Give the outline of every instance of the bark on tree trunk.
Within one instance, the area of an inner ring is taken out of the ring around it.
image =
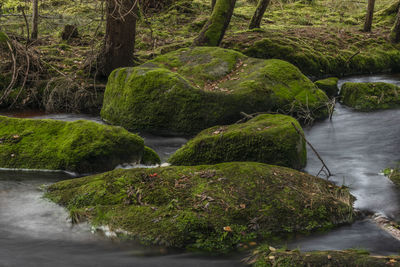
[[[368,5],[366,17],[364,27],[364,31],[366,32],[370,32],[372,27],[373,15],[374,10],[375,0],[368,0]]]
[[[260,28],[262,18],[268,6],[271,1],[269,0],[259,0],[257,7],[249,25],[249,29]]]
[[[390,40],[395,43],[398,43],[400,40],[400,8],[397,13],[397,14],[394,26],[392,29],[390,36]]]
[[[32,29],[31,38],[32,40],[36,40],[38,36],[38,15],[39,17],[38,8],[38,1],[40,0],[33,0],[32,3],[32,11],[33,9],[32,18]]]
[[[216,3],[216,0],[212,0],[211,3],[211,10],[215,10],[214,9]]]
[[[100,58],[100,70],[103,75],[108,76],[115,68],[130,66],[132,65],[135,42],[137,13],[137,0],[125,0],[119,1],[111,0],[107,0],[106,34],[103,49]]]
[[[213,11],[211,16],[207,22],[204,26],[198,37],[194,40],[194,45],[199,46],[219,46],[219,45],[223,38],[226,30],[228,28],[235,6],[236,0],[217,0]]]

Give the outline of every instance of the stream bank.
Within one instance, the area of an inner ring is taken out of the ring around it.
[[[159,249],[152,251],[130,243],[117,243],[106,240],[97,235],[92,235],[88,226],[72,227],[66,219],[68,215],[62,208],[41,198],[42,192],[38,188],[41,184],[54,182],[71,177],[58,173],[45,173],[0,171],[0,265],[17,266],[55,266],[126,266],[134,264],[138,266],[241,266],[240,260],[242,255],[229,258],[200,257],[196,255],[176,253],[161,255]],[[385,216],[394,220],[400,220],[400,204],[399,191],[388,178],[379,174],[381,170],[394,165],[400,158],[400,110],[390,110],[367,113],[355,112],[351,109],[337,104],[335,113],[331,122],[327,120],[318,122],[311,128],[305,130],[306,137],[315,146],[334,175],[330,179],[339,185],[346,184],[357,198],[355,207]],[[400,242],[378,227],[372,220],[366,219],[347,226],[343,226],[327,233],[318,233],[288,241],[288,248],[299,248],[303,251],[357,248],[364,248],[375,254],[385,255],[396,254],[400,251]],[[145,143],[159,154],[164,162],[178,148],[188,140],[184,138],[145,135]],[[400,85],[400,75],[376,75],[352,77],[340,80],[339,84],[346,82],[388,82]],[[46,118],[67,120],[88,119],[100,122],[99,117],[69,114],[48,115],[44,114],[35,114],[34,118]],[[320,168],[320,163],[312,151],[309,151],[306,171],[315,175]],[[22,115],[26,117],[32,117],[27,114]]]

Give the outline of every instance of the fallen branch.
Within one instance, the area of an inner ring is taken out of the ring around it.
[[[360,50],[358,51],[352,55],[348,60],[347,58],[346,64],[347,64],[356,56],[362,52]]]
[[[330,171],[329,169],[319,154],[312,145],[306,138],[302,132],[302,131],[299,130],[293,122],[291,123],[295,129],[298,133],[310,147],[317,156],[319,160],[320,160],[323,165],[323,166],[316,176],[319,176],[320,173],[324,172],[328,179],[331,175],[332,176]]]
[[[240,114],[244,117],[235,123],[236,124],[238,124],[243,123],[259,115],[266,114],[277,114],[273,112],[260,112],[249,114],[248,114],[244,112],[240,112]]]

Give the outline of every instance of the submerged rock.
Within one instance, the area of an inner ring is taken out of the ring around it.
[[[353,199],[347,188],[342,188],[322,179],[287,168],[251,162],[241,163],[238,162],[188,167],[180,166],[146,169],[115,170],[110,172],[92,176],[58,182],[48,188],[47,197],[59,204],[67,207],[74,221],[88,219],[96,226],[107,225],[111,230],[119,232],[127,231],[132,236],[147,244],[155,244],[173,247],[203,250],[213,252],[228,252],[242,245],[284,236],[288,234],[307,232],[318,229],[328,229],[337,224],[353,221]]]
[[[149,148],[145,148],[143,138],[131,133],[123,128],[103,125],[94,122],[84,121],[67,122],[52,120],[40,120],[11,118],[0,116],[0,167],[5,168],[43,169],[64,170],[81,173],[99,172],[111,170],[121,163],[139,163],[144,158],[147,163],[157,164],[161,161]]]
[[[319,89],[323,90],[327,95],[329,97],[333,97],[337,96],[339,92],[338,83],[339,79],[335,77],[330,77],[332,78],[328,78],[321,80],[316,81],[315,83]]]
[[[284,267],[288,266],[293,267],[301,267],[305,266],[312,267],[327,267],[331,266],[350,267],[356,266],[360,267],[383,266],[381,267],[390,266],[400,266],[400,256],[372,256],[367,251],[360,249],[352,249],[341,251],[317,251],[300,253],[302,252],[295,250],[291,251],[277,250],[271,247],[265,246],[261,246],[253,252],[253,255],[248,259],[248,263],[255,267],[270,267],[268,266]]]
[[[346,83],[342,86],[340,94],[341,100],[344,104],[357,110],[364,111],[369,111],[381,109],[400,108],[400,87],[392,84],[385,83],[379,82],[374,83]]]
[[[292,123],[301,131],[301,126],[294,118],[284,115],[277,115],[265,114],[256,117],[245,123],[226,126],[216,126],[203,131],[176,152],[168,161],[174,165],[189,165],[214,164],[223,162],[242,161],[250,161],[259,162],[289,167],[296,169],[300,169],[306,166],[306,148],[304,140],[295,129]]]
[[[181,49],[161,56],[138,67],[117,69],[110,75],[105,93],[103,106],[101,114],[105,120],[113,124],[120,125],[130,130],[146,130],[150,132],[165,133],[192,134],[215,125],[232,123],[240,119],[240,112],[253,113],[257,112],[278,111],[298,115],[310,114],[314,117],[319,118],[326,117],[328,113],[325,104],[328,100],[324,92],[320,90],[294,66],[287,62],[279,60],[265,60],[250,58],[232,50],[213,47],[198,47]]]

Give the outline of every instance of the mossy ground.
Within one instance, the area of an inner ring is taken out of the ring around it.
[[[338,81],[339,79],[335,77],[330,77],[332,78],[328,78],[321,80],[316,81],[315,83],[317,86],[319,88],[325,92],[329,97],[334,97],[338,95],[339,91],[338,85]]]
[[[351,267],[356,266],[360,267],[383,266],[381,267],[390,266],[400,266],[400,256],[373,256],[364,250],[351,249],[342,251],[324,251],[306,252],[278,250],[271,251],[271,247],[265,245],[256,249],[251,257],[249,257],[249,263],[251,263],[253,267],[301,267],[305,266],[312,267],[327,267],[332,266]]]
[[[319,89],[292,64],[279,60],[265,60],[249,58],[240,53],[230,50],[212,47],[198,47],[196,48],[186,48],[160,56],[138,67],[117,69],[110,75],[105,94],[101,114],[104,119],[113,124],[120,125],[130,130],[144,130],[157,133],[178,134],[194,134],[208,127],[220,124],[227,124],[235,122],[241,118],[240,112],[252,113],[273,111],[292,115],[300,118],[306,114],[313,118],[325,118],[328,114],[327,104],[328,98],[323,91]]]
[[[325,0],[303,1],[272,1],[265,14],[262,24],[262,29],[247,31],[247,27],[256,5],[256,1],[238,0],[223,46],[235,49],[251,56],[284,59],[299,67],[304,74],[317,77],[331,75],[337,76],[355,73],[373,73],[387,71],[398,71],[400,59],[399,46],[391,44],[387,37],[394,22],[396,10],[389,8],[396,0],[384,0],[377,2],[372,33],[361,32],[367,1],[357,2],[341,0],[335,1]],[[62,0],[40,3],[41,16],[39,27],[40,41],[31,46],[41,54],[46,75],[43,80],[48,80],[57,77],[57,82],[52,83],[51,89],[56,88],[56,92],[46,91],[44,95],[40,93],[43,88],[40,84],[29,84],[25,94],[18,98],[13,108],[24,108],[28,105],[52,111],[74,111],[98,113],[101,107],[101,101],[104,88],[98,80],[95,84],[86,66],[95,66],[94,58],[104,35],[104,23],[101,19],[102,2],[94,1],[71,2]],[[139,18],[136,45],[137,65],[162,54],[190,45],[199,32],[211,13],[210,0],[175,0],[172,5],[159,12],[150,12]],[[17,7],[21,2],[13,0],[4,0],[3,11],[6,15],[0,17],[1,30],[26,36],[25,22],[21,16],[7,16],[18,12]],[[80,33],[80,38],[67,42],[61,41],[60,34],[64,24],[76,24]],[[65,90],[64,75],[73,78],[74,83]],[[70,101],[50,105],[52,99],[65,98],[67,94]],[[7,52],[0,65],[10,62]],[[28,3],[25,12],[30,13]],[[80,105],[72,105],[76,101],[80,101]]]
[[[382,83],[347,83],[343,84],[340,94],[341,100],[344,104],[357,110],[364,111],[370,111],[382,109],[399,108],[400,106],[400,87],[392,84]]]
[[[214,164],[223,162],[242,161],[251,161],[283,166],[301,170],[306,164],[306,152],[305,141],[297,132],[292,123],[299,129],[302,128],[295,119],[284,115],[273,115],[267,114],[258,116],[245,123],[226,126],[216,126],[205,130],[200,133],[181,148],[167,160],[174,165],[189,165]]]
[[[93,176],[58,182],[48,188],[47,197],[59,204],[66,206],[74,220],[87,219],[94,225],[107,225],[113,230],[121,229],[129,232],[129,235],[147,244],[158,244],[166,246],[207,251],[217,253],[230,251],[250,243],[268,240],[289,234],[330,228],[337,224],[353,221],[352,197],[346,188],[340,188],[322,179],[287,168],[255,163],[222,163],[224,164],[187,167],[170,167],[147,169],[118,170]]]
[[[132,134],[120,127],[107,126],[87,121],[66,122],[51,120],[41,120],[21,119],[11,118],[0,116],[0,167],[9,168],[43,169],[60,170],[64,170],[81,173],[85,173],[105,171],[111,170],[119,164],[123,163],[140,162],[144,153],[146,162],[158,163],[160,160],[157,156],[147,157],[150,153],[148,148],[145,149],[143,139],[135,134]]]

